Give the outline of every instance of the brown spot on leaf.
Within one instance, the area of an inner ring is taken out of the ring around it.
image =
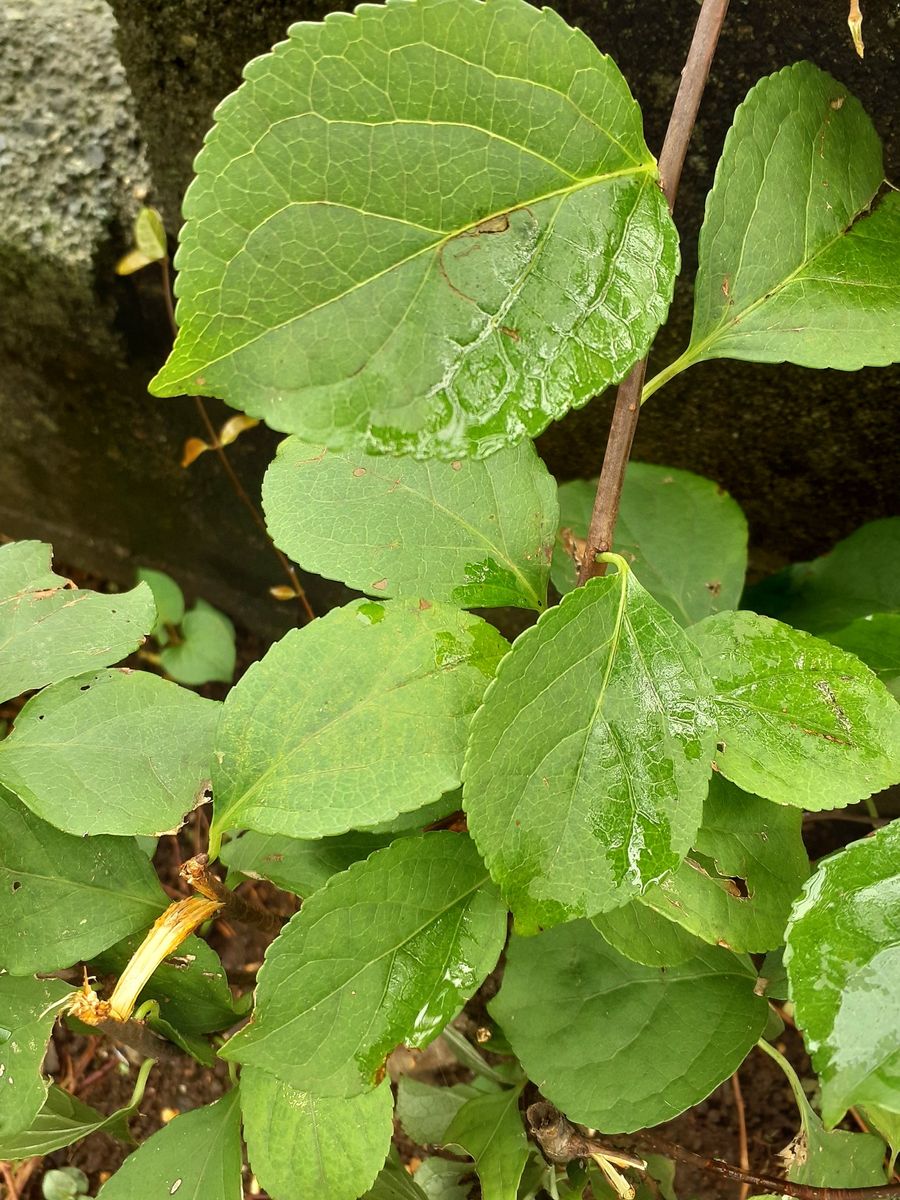
[[[352,475],[357,478],[364,476],[367,473],[365,468],[358,467],[353,470]]]
[[[456,460],[451,463],[451,466],[454,471],[458,471],[461,470],[462,465],[461,461]]]
[[[376,581],[371,585],[374,590],[384,590],[387,588],[388,582],[386,578]]]
[[[432,608],[432,604],[428,601],[421,597],[418,603],[418,607],[420,611],[426,611]]]

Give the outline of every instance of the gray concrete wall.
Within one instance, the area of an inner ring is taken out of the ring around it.
[[[180,199],[215,104],[238,83],[242,64],[281,38],[290,22],[348,6],[313,0],[0,0],[0,302],[4,315],[0,332],[0,533],[53,538],[65,559],[125,578],[135,561],[161,566],[244,620],[269,631],[288,618],[266,595],[278,571],[209,454],[186,472],[177,465],[183,440],[200,431],[191,402],[153,400],[145,384],[166,353],[169,339],[158,276],[152,269],[123,280],[112,269],[128,243],[132,213],[144,198],[162,208],[171,236],[178,232]],[[748,512],[758,563],[811,556],[868,518],[900,511],[898,394],[900,371],[822,372],[722,362],[694,367],[646,406],[638,437],[637,456],[705,472],[732,490]],[[818,5],[796,0],[734,0],[682,184],[678,220],[684,236],[685,270],[670,324],[657,343],[660,366],[686,344],[695,240],[704,199],[732,112],[756,78],[800,58],[810,58],[850,86],[870,111],[885,142],[889,174],[897,178],[900,0],[866,6],[867,56],[857,61],[844,25],[843,0]],[[698,5],[692,0],[557,0],[554,6],[616,58],[644,109],[649,144],[658,149]],[[553,428],[541,440],[542,453],[560,478],[592,473],[600,462],[610,405],[604,399]],[[258,428],[232,448],[235,466],[253,493],[275,446],[275,436]],[[324,604],[337,595],[334,587],[312,584]]]

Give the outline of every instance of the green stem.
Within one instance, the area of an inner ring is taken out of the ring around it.
[[[881,819],[873,797],[870,796],[863,799],[869,816],[873,823],[877,825],[881,823]]]
[[[689,348],[673,362],[655,375],[644,385],[641,395],[641,404],[642,404],[677,375],[692,365],[696,360],[693,354]]]

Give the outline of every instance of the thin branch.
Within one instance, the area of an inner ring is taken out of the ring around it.
[[[272,540],[262,514],[246,491],[236,473],[212,423],[202,397],[193,396],[195,407],[208,437],[210,448],[214,450],[233,490],[255,523],[261,530],[266,541],[277,559],[282,570],[308,621],[314,620],[316,615],[300,582],[295,568]],[[163,289],[169,321],[173,336],[177,335],[177,326],[172,299],[170,274],[168,260],[164,258],[160,262],[163,279]]]
[[[737,1070],[731,1077],[732,1090],[735,1102],[738,1127],[739,1145],[739,1158],[741,1170],[749,1171],[750,1165],[745,1109],[742,1091]],[[750,1190],[750,1184],[746,1180],[740,1184],[739,1195],[739,1200],[747,1200]]]
[[[795,1183],[788,1180],[753,1173],[716,1158],[708,1158],[648,1133],[636,1134],[638,1144],[649,1151],[661,1154],[674,1160],[715,1174],[738,1183],[747,1183],[755,1190],[765,1193],[792,1197],[796,1200],[896,1200],[900,1195],[900,1185],[887,1184],[860,1188],[829,1188]]]
[[[596,554],[611,551],[625,473],[640,413],[642,391],[647,362],[646,358],[635,365],[619,387],[578,581],[581,585],[591,578],[605,573],[606,564],[596,562]],[[672,112],[659,161],[660,183],[671,210],[674,206],[687,149],[727,9],[729,0],[703,0]]]
[[[242,896],[228,888],[209,867],[208,855],[200,854],[187,861],[180,869],[180,876],[202,895],[221,904],[219,915],[243,924],[250,924],[267,933],[279,933],[283,922],[276,914],[249,904]]]

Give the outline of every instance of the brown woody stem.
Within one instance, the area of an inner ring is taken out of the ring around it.
[[[635,365],[619,387],[578,581],[581,585],[591,578],[605,573],[606,563],[596,563],[597,554],[611,551],[625,473],[640,413],[642,391],[647,362],[646,358]],[[703,0],[672,112],[659,161],[660,184],[671,210],[674,206],[686,153],[726,12],[729,0]]]

